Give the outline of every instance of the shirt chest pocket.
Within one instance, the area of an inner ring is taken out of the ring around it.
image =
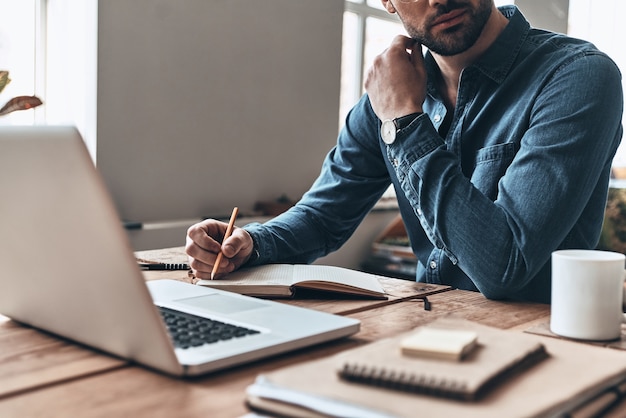
[[[475,154],[473,165],[473,170],[470,177],[471,182],[475,187],[492,200],[496,201],[498,189],[498,182],[504,175],[507,169],[511,164],[516,154],[517,148],[514,143],[505,143],[479,149]]]

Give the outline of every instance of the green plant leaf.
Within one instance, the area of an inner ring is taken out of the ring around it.
[[[4,70],[0,71],[0,91],[1,93],[6,86],[6,85],[10,83],[9,73],[10,72]]]

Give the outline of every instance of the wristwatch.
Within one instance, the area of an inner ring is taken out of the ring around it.
[[[423,112],[418,112],[400,117],[393,119],[387,119],[382,122],[381,129],[381,136],[384,142],[389,145],[393,144],[396,138],[397,132],[409,125],[413,120],[419,116]]]
[[[395,141],[398,129],[395,123],[395,120],[387,119],[382,122],[381,129],[381,136],[384,142],[389,145]]]

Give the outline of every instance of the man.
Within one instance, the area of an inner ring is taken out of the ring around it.
[[[265,224],[252,224],[238,229],[219,246],[227,225],[210,219],[188,229],[186,250],[196,276],[208,278],[220,247],[225,255],[219,270],[224,274],[242,266],[271,262],[310,262],[340,247],[392,182],[412,247],[419,260],[417,280],[480,291],[487,297],[550,302],[550,252],[565,248],[595,248],[602,225],[612,158],[621,139],[623,102],[620,72],[613,62],[591,44],[560,35],[533,29],[513,5],[497,9],[492,0],[381,0],[388,12],[398,14],[411,38],[400,36],[376,59],[365,81],[366,93],[351,111],[334,149],[328,154],[318,179],[295,207]],[[423,57],[421,44],[429,50]]]

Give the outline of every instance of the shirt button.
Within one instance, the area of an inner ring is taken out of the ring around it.
[[[399,164],[398,159],[395,159],[395,157],[392,161],[392,165],[397,168]]]
[[[421,209],[417,209],[417,213],[419,216],[423,216],[421,215],[423,214]]]
[[[432,260],[429,265],[432,270],[433,268],[433,270],[437,268],[437,264],[436,261]]]
[[[435,123],[436,123],[440,122],[442,118],[441,115],[437,114],[438,115],[435,115],[433,119]]]

